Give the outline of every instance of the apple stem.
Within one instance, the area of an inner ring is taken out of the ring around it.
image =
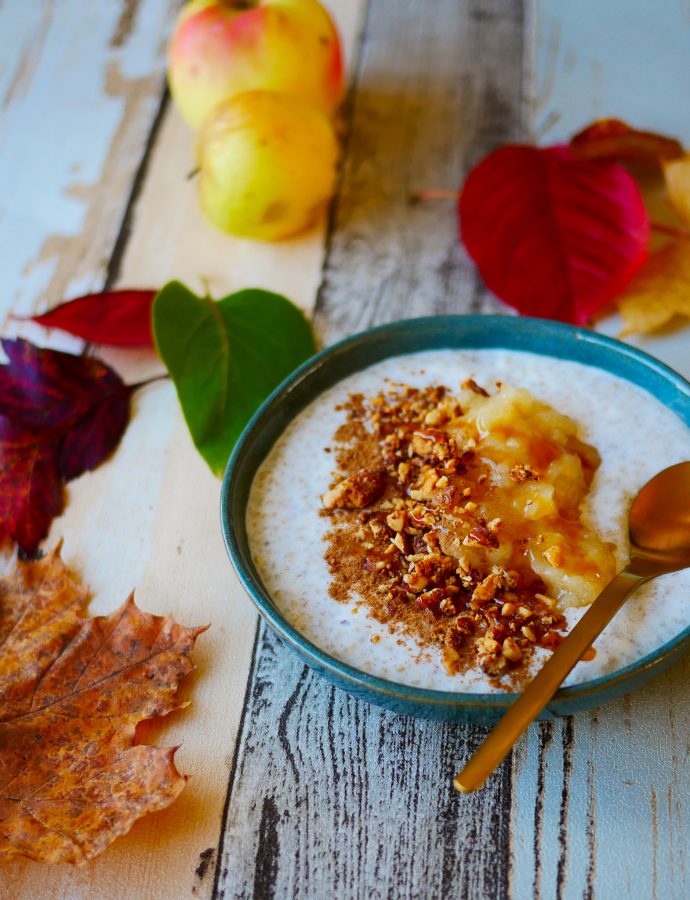
[[[460,191],[440,188],[428,188],[409,195],[409,202],[413,204],[430,201],[443,200],[450,200],[457,201],[460,195]]]
[[[186,180],[191,180],[199,174],[201,170],[199,165],[188,172],[186,176]]]

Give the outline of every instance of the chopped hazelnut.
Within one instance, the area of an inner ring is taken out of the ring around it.
[[[448,415],[445,409],[441,407],[437,407],[426,414],[424,421],[426,425],[437,426],[445,423],[448,419]]]
[[[404,528],[407,516],[404,510],[396,510],[388,515],[386,519],[386,523],[391,530],[395,532],[402,532]]]
[[[376,519],[372,519],[369,523],[369,527],[374,536],[379,536],[384,530],[384,526],[380,521]]]
[[[556,631],[550,630],[541,637],[540,643],[547,648],[555,649],[564,637]]]
[[[478,385],[474,379],[469,378],[462,382],[461,387],[464,390],[469,390],[483,397],[488,398],[489,396],[488,392],[482,387]]]
[[[480,658],[480,662],[481,668],[489,675],[497,676],[503,673],[507,666],[507,661],[503,655],[495,654],[487,654]]]
[[[383,494],[386,484],[385,470],[375,470],[363,469],[353,475],[346,478],[322,496],[322,504],[326,509],[345,508],[359,508],[367,506]]]
[[[443,588],[437,587],[423,593],[417,597],[417,601],[418,605],[424,608],[429,608],[441,603],[445,598],[445,592]]]
[[[456,618],[455,626],[458,632],[466,635],[475,633],[477,623],[473,617],[464,613]]]
[[[515,481],[519,483],[523,483],[527,481],[535,481],[539,480],[541,476],[539,474],[534,468],[528,465],[515,465],[510,472],[510,477]]]
[[[484,637],[483,641],[483,645],[486,652],[491,653],[495,653],[501,648],[497,641],[492,638],[488,637]]]
[[[475,588],[472,595],[472,600],[482,604],[493,600],[502,583],[501,576],[496,574],[488,574]]]
[[[429,469],[424,475],[420,483],[409,491],[409,495],[412,500],[419,501],[429,500],[433,498],[433,491],[438,479],[438,475],[435,469]]]
[[[407,542],[404,534],[398,532],[395,537],[391,541],[392,544],[397,547],[400,552],[404,554],[408,553],[407,546]]]
[[[512,662],[521,662],[523,655],[522,651],[514,638],[508,637],[504,641],[502,647],[502,652],[504,656]]]
[[[457,651],[448,646],[444,646],[442,654],[442,659],[444,667],[449,675],[455,675],[459,669],[459,663],[460,657]]]
[[[419,433],[415,432],[412,437],[412,447],[414,454],[424,457],[431,455],[434,442],[432,438],[429,438]]]
[[[429,583],[429,579],[422,575],[416,572],[411,572],[402,577],[405,582],[413,592],[417,593],[425,590]]]
[[[451,599],[447,597],[440,601],[439,609],[442,613],[449,616],[452,616],[456,614],[456,608]]]
[[[498,538],[484,526],[477,524],[471,528],[469,532],[462,541],[463,545],[468,546],[480,546],[497,548],[499,544]]]
[[[457,573],[463,575],[469,574],[470,570],[470,566],[468,561],[465,556],[459,556],[457,559],[458,568],[457,566]]]

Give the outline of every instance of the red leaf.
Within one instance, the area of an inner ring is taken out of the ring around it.
[[[639,190],[630,175],[617,163],[574,160],[565,146],[542,149],[514,144],[491,153],[469,173],[459,203],[461,237],[489,289],[522,314],[582,324],[621,290],[646,259],[650,225]]]
[[[62,304],[44,314],[32,317],[31,320],[50,328],[57,328],[94,343],[122,347],[153,346],[151,327],[151,309],[153,300],[157,292],[153,290],[117,290],[83,296]]]
[[[62,483],[96,467],[110,455],[117,445],[127,425],[132,388],[125,385],[115,372],[99,360],[36,347],[25,340],[3,340],[2,345],[10,364],[0,366],[0,542],[9,536],[27,553],[32,553],[46,534],[52,519],[63,510]]]
[[[28,554],[32,553],[46,534],[53,518],[59,515],[63,508],[63,482],[59,472],[59,462],[48,434],[17,423],[0,414],[0,544],[9,536]]]
[[[652,132],[633,129],[626,123],[617,119],[603,119],[595,122],[578,133],[571,139],[570,148],[572,156],[579,159],[603,159],[654,164],[679,157],[684,154],[683,146],[678,140]]]

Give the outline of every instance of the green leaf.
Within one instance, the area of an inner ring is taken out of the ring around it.
[[[222,475],[232,449],[252,414],[277,385],[300,364],[316,352],[311,327],[300,310],[282,296],[259,289],[244,290],[228,296],[217,302],[209,298],[200,298],[179,282],[171,281],[158,293],[153,306],[153,330],[156,347],[174,382],[185,418],[196,447],[216,475]]]

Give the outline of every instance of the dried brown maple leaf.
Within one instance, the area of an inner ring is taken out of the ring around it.
[[[173,760],[175,749],[134,745],[135,726],[139,721],[168,713],[182,705],[176,695],[181,678],[192,669],[191,654],[197,636],[205,628],[184,628],[170,619],[147,614],[137,608],[131,596],[118,611],[104,617],[86,618],[87,591],[60,558],[59,549],[39,562],[20,562],[12,575],[0,579],[0,860],[20,855],[42,861],[82,863],[96,855],[120,835],[126,833],[138,817],[171,804],[187,781],[177,770]]]
[[[664,175],[670,201],[672,205],[686,224],[690,226],[690,153],[678,159],[673,160],[664,164]]]
[[[649,333],[666,325],[677,316],[690,318],[690,240],[681,239],[671,242],[653,254],[638,275],[616,299],[623,321],[622,337],[634,333]]]

